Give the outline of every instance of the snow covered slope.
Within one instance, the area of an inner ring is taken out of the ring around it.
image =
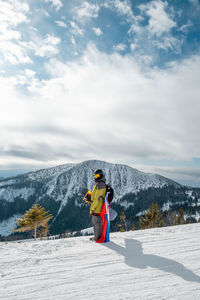
[[[89,241],[88,237],[69,238],[51,241],[29,241],[0,243],[0,299],[9,300],[30,300],[38,299],[42,300],[91,299],[111,299],[115,300],[128,299],[144,300],[153,299],[198,300],[200,295],[200,241],[199,236],[200,224],[185,225],[122,233],[112,233],[111,242],[104,244],[97,244]]]

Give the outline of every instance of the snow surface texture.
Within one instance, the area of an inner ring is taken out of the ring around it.
[[[200,224],[185,225],[122,233],[111,233],[111,242],[104,244],[97,244],[89,241],[89,237],[81,237],[47,241],[30,241],[0,243],[0,299],[9,300],[36,300],[97,299],[109,299],[118,300],[124,299],[153,300],[158,299],[195,300],[199,299],[200,291],[200,241],[199,236]]]

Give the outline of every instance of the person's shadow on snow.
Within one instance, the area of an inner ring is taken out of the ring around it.
[[[187,281],[191,281],[200,283],[200,277],[185,267],[181,264],[173,260],[159,256],[155,255],[147,254],[143,254],[142,243],[137,240],[131,239],[125,239],[125,247],[120,246],[113,242],[102,244],[105,246],[113,250],[119,254],[125,257],[125,263],[129,266],[135,268],[144,269],[148,267],[154,268],[160,270],[179,276]]]

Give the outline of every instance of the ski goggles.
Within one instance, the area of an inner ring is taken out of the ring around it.
[[[95,179],[97,179],[102,175],[98,174],[95,174],[93,175]]]

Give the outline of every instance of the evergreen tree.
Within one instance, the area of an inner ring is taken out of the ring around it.
[[[49,226],[47,223],[46,226],[41,227],[38,232],[38,235],[41,240],[42,240],[43,237],[47,237],[48,231],[49,233]]]
[[[12,231],[17,232],[22,232],[27,231],[34,230],[34,240],[36,240],[37,234],[37,229],[41,227],[45,229],[43,229],[43,235],[46,230],[46,234],[48,231],[48,223],[52,218],[53,216],[46,211],[45,210],[43,207],[38,204],[34,204],[29,210],[25,212],[25,213],[21,218],[17,220],[17,224],[19,228]]]
[[[158,204],[153,202],[149,209],[146,213],[145,216],[140,218],[139,221],[140,225],[140,229],[144,229],[156,227],[162,227],[163,225],[162,217],[162,213],[161,212]]]
[[[120,231],[122,232],[127,231],[126,216],[124,211],[123,210],[120,216],[120,219],[121,223],[116,225],[118,226],[119,228],[120,226]]]
[[[176,223],[177,216],[176,215],[176,211],[168,211],[166,217],[164,226],[166,226],[175,225]]]
[[[179,210],[179,213],[176,219],[176,221],[175,225],[180,225],[185,224],[184,216],[183,211],[183,210],[181,207]]]
[[[135,227],[134,222],[131,227],[131,231],[134,231],[135,229]]]

